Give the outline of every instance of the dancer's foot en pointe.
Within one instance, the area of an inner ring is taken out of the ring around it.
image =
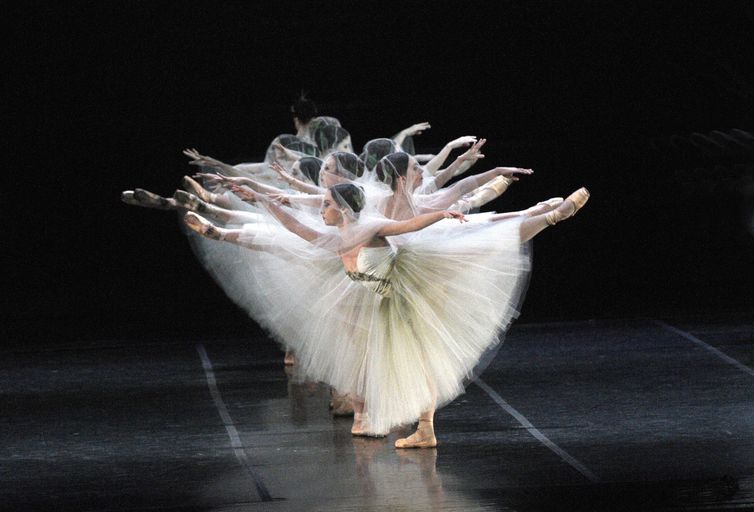
[[[419,448],[433,448],[437,446],[437,441],[434,432],[433,424],[432,420],[424,419],[420,419],[415,433],[406,438],[396,440],[395,447],[400,449]]]
[[[554,225],[557,223],[574,216],[586,203],[590,196],[589,192],[584,186],[567,197],[557,208],[546,214],[545,218],[548,225]]]
[[[121,193],[121,200],[125,203],[131,205],[156,209],[165,210],[171,210],[176,209],[176,204],[174,200],[170,198],[166,198],[145,190],[137,188],[132,191],[125,191]]]
[[[184,222],[189,229],[203,236],[216,240],[225,240],[224,232],[225,230],[214,225],[210,222],[202,217],[192,212],[187,212],[184,217]]]
[[[209,209],[209,204],[195,195],[182,190],[176,190],[173,196],[173,198],[177,204],[181,207],[191,211],[203,213],[207,212]]]
[[[184,176],[182,179],[182,185],[185,190],[195,195],[204,201],[210,203],[214,203],[217,199],[218,194],[212,193],[206,189],[194,179],[188,176]]]

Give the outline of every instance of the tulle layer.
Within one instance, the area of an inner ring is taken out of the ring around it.
[[[481,221],[460,226],[456,221],[444,221],[413,236],[398,240],[395,247],[361,249],[370,252],[370,258],[392,259],[389,280],[393,291],[385,298],[346,277],[341,261],[336,258],[317,258],[303,260],[290,253],[258,253],[252,266],[253,282],[265,291],[264,304],[257,320],[286,346],[296,350],[299,374],[308,379],[325,382],[342,391],[364,398],[372,432],[382,435],[395,426],[417,420],[420,413],[436,405],[441,406],[459,395],[484,356],[499,344],[502,334],[517,315],[526,285],[530,263],[527,247],[520,244],[517,220],[498,222]]]

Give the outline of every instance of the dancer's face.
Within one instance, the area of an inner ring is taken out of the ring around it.
[[[336,145],[335,151],[348,152],[353,152],[353,148],[351,138],[352,137],[348,136]]]
[[[423,180],[423,172],[421,168],[415,158],[409,157],[408,167],[407,172],[407,181],[411,186],[412,190],[420,186]]]
[[[343,215],[338,204],[334,199],[330,190],[325,193],[320,211],[321,216],[325,224],[330,226],[343,224]]]
[[[319,176],[321,188],[322,187],[328,188],[337,184],[349,181],[345,179],[338,174],[337,163],[334,157],[330,156],[324,160]]]

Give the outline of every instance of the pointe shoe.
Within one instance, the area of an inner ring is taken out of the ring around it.
[[[196,196],[183,190],[176,190],[173,196],[173,198],[179,206],[188,210],[204,213],[208,210],[208,204]]]
[[[220,230],[210,222],[202,217],[192,212],[187,212],[184,217],[184,222],[189,229],[203,236],[216,240],[224,240],[224,236]]]
[[[295,357],[293,352],[291,351],[286,351],[284,357],[284,365],[287,366],[291,366],[295,365]]]
[[[545,206],[550,208],[548,209],[553,209],[558,207],[558,206],[564,202],[564,198],[560,197],[554,197],[544,201],[539,202],[538,201],[537,206]]]
[[[120,197],[121,201],[129,205],[140,206],[140,204],[134,196],[134,191],[130,190],[127,190],[122,192]]]
[[[590,196],[589,192],[584,186],[574,192],[566,198],[560,206],[546,214],[545,220],[550,225],[554,225],[557,223],[574,216],[586,203]],[[572,210],[570,213],[566,213],[569,209],[568,204],[570,201]]]
[[[437,445],[437,441],[435,436],[432,422],[427,420],[420,420],[416,432],[406,438],[396,440],[395,447],[398,449],[429,448],[435,448]]]
[[[199,197],[202,200],[206,202],[213,202],[213,197],[215,194],[206,190],[202,185],[192,178],[188,176],[184,176],[182,179],[182,184],[183,188]]]
[[[362,437],[367,437],[380,438],[385,437],[385,435],[372,432],[369,430],[369,426],[368,413],[354,413],[354,422],[351,431],[352,435]]]
[[[514,182],[511,178],[504,176],[497,176],[497,177],[488,182],[480,188],[485,189],[492,189],[497,197],[499,196],[507,190],[507,188]]]
[[[167,210],[172,209],[174,206],[169,199],[140,188],[135,188],[132,196],[138,206]]]

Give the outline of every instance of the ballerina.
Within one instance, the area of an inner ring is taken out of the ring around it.
[[[416,433],[395,442],[397,448],[436,447],[433,424],[434,410],[463,391],[463,380],[469,377],[482,354],[497,343],[497,333],[515,318],[529,261],[524,242],[543,229],[572,216],[585,204],[589,193],[580,188],[553,211],[532,218],[473,224],[466,228],[440,227],[442,218],[464,219],[460,212],[439,211],[420,215],[404,221],[369,221],[358,218],[366,200],[362,191],[353,184],[339,184],[327,190],[320,212],[325,226],[337,226],[337,232],[318,230],[303,223],[280,206],[254,191],[258,203],[266,203],[267,210],[288,230],[313,245],[311,264],[316,268],[323,252],[335,252],[350,279],[373,293],[369,297],[359,293],[336,277],[309,272],[311,285],[328,285],[317,289],[322,298],[316,306],[324,315],[298,325],[297,331],[304,338],[298,358],[307,374],[355,396],[353,435],[384,435],[394,426],[420,419]],[[261,251],[268,246],[238,230],[221,228],[190,212],[184,219],[190,229],[216,240],[223,240]],[[418,236],[394,249],[387,238],[414,232]],[[280,308],[297,301],[298,294],[279,299]],[[460,313],[471,300],[479,316]],[[285,313],[289,323],[295,321],[295,313]],[[267,269],[274,273],[285,273],[284,269]],[[283,249],[299,254],[300,248]],[[438,229],[422,229],[434,224]]]

